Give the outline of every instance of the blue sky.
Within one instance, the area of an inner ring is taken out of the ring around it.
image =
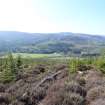
[[[82,33],[97,34],[101,34],[105,35],[105,0],[0,0],[0,30],[18,31],[33,32],[42,32],[40,33],[47,32],[69,32]]]

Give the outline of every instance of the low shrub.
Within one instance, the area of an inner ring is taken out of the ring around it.
[[[45,98],[42,102],[43,105],[83,105],[85,102],[84,98],[78,94],[69,92],[61,91],[54,93],[49,97]]]
[[[103,98],[99,99],[98,99],[90,103],[90,105],[105,105],[105,99]]]
[[[85,97],[86,96],[86,92],[85,88],[81,86],[77,83],[72,81],[72,82],[67,83],[65,86],[65,91],[69,92],[69,91],[80,95],[81,96]]]
[[[85,99],[84,97],[86,96],[86,92],[84,88],[83,88],[78,84],[74,82],[67,83],[63,81],[64,82],[59,81],[58,82],[53,85],[52,85],[50,89],[48,89],[47,95],[41,103],[40,105],[42,104],[45,105],[83,105],[85,103]]]
[[[0,84],[0,92],[5,92],[5,85],[1,83]]]
[[[102,77],[103,77],[103,75],[100,71],[92,70],[90,71],[88,71],[85,77],[86,83],[85,88],[86,86],[87,91],[88,90],[92,88],[97,87],[97,86],[105,84],[105,82]]]
[[[79,84],[81,86],[85,86],[86,82],[85,78],[83,77],[78,76],[80,77],[76,78],[76,80]]]
[[[10,101],[11,103],[12,98],[10,94],[6,93],[0,93],[0,105],[4,103],[7,105],[9,105]]]
[[[87,102],[91,102],[99,98],[101,98],[105,97],[105,87],[99,86],[97,87],[95,87],[91,89],[87,92],[87,98],[86,96]]]

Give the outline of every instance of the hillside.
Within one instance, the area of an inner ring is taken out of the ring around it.
[[[105,37],[103,36],[99,36],[84,34],[79,34],[67,32],[55,33],[27,33],[23,32],[7,31],[1,31],[0,34],[0,52],[6,52],[10,51],[17,52],[34,53],[58,53],[71,54],[69,53],[77,54],[81,54],[81,52],[87,52],[87,50],[91,52],[92,53],[98,53],[100,50],[101,49],[105,47]]]
[[[32,70],[26,73],[22,74],[20,74],[20,77],[15,82],[6,84],[0,84],[0,105],[100,105],[105,105],[105,99],[104,101],[105,95],[105,86],[104,88],[105,82],[105,78],[103,74],[99,71],[96,71],[96,69],[88,66],[81,66],[83,67],[77,70],[79,70],[84,68],[85,71],[80,71],[75,73],[75,75],[72,74],[68,75],[68,69],[69,69],[67,65],[57,65],[53,66],[53,71],[48,71],[48,67],[45,65],[39,65]]]
[[[105,105],[105,59],[104,55],[98,57],[78,58],[77,60],[77,57],[67,59],[50,59],[46,57],[50,55],[48,54],[44,55],[40,55],[41,59],[35,59],[28,57],[21,57],[21,55],[13,54],[13,56],[10,52],[7,57],[3,58],[0,59],[0,105],[100,105]],[[34,54],[30,54],[31,57]]]

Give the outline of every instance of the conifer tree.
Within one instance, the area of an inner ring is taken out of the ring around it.
[[[13,58],[12,53],[9,53],[8,56],[8,63],[7,67],[8,65],[7,69],[8,69],[14,74],[18,73],[17,72],[15,65],[15,62]]]
[[[16,66],[18,70],[20,70],[22,65],[22,59],[20,55],[17,56]]]
[[[0,72],[4,71],[3,70],[3,61],[1,57],[0,62]]]

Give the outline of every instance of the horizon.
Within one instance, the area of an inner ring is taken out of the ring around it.
[[[20,31],[14,31],[8,30],[10,31],[4,30],[0,30],[0,32],[16,32],[23,33],[36,34],[53,34],[66,33],[70,33],[79,35],[79,34],[83,35],[96,36],[104,36],[105,38],[105,35],[99,34],[92,34],[84,33],[80,32],[82,33],[69,32],[32,32]]]
[[[105,23],[104,25],[105,18],[105,14],[104,12],[105,8],[104,6],[105,2],[104,0],[98,1],[100,0],[92,0],[94,1],[88,0],[46,0],[8,0],[2,0],[4,1],[0,1],[0,31],[6,31],[4,30],[11,31],[15,31],[33,33],[55,33],[66,32],[79,33],[95,35],[105,35],[105,29],[104,31]]]

